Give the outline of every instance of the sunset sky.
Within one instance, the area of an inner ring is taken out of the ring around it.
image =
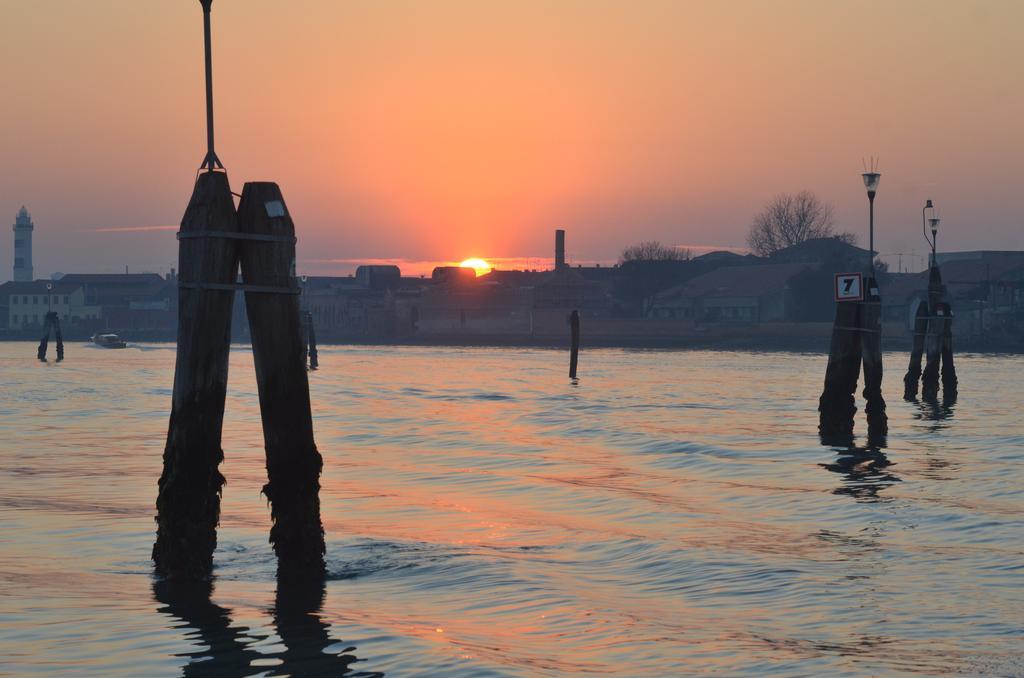
[[[743,247],[752,214],[775,194],[809,189],[836,205],[839,228],[867,237],[861,158],[879,155],[882,178],[876,205],[876,240],[881,253],[924,253],[919,214],[925,197],[935,199],[943,219],[939,247],[951,249],[1024,249],[1024,205],[1020,199],[1024,150],[1024,40],[1024,1],[850,1],[519,0],[497,1],[214,0],[213,15],[217,149],[237,192],[248,179],[278,181],[299,231],[299,269],[312,274],[344,274],[364,260],[459,261],[468,257],[547,263],[555,228],[566,228],[572,261],[613,261],[623,246],[644,238],[698,247]],[[24,203],[36,222],[35,263],[37,278],[59,271],[168,270],[176,259],[175,233],[205,149],[201,10],[197,0],[1,0],[0,83],[4,96],[0,141],[0,280],[10,279],[13,217]]]

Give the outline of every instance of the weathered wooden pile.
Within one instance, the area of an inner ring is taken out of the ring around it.
[[[64,360],[64,345],[60,322],[57,312],[49,311],[45,316],[44,320],[43,333],[37,352],[37,357],[39,361],[46,362],[46,357],[51,330],[53,332],[56,345],[56,361],[60,362]]]
[[[578,359],[580,336],[580,315],[578,310],[573,310],[569,316],[570,332],[570,360],[569,375],[570,379],[577,379],[577,374]]]
[[[271,503],[273,523],[270,537],[282,568],[317,569],[323,567],[324,539],[319,513],[319,476],[323,462],[314,442],[297,287],[292,270],[295,253],[294,226],[276,183],[246,183],[236,214],[226,173],[211,170],[200,174],[179,232],[179,320],[177,357],[171,417],[157,504],[158,536],[152,553],[160,574],[192,578],[206,576],[212,563],[223,478],[218,468],[223,458],[221,432],[227,386],[232,304],[236,290],[244,291],[253,349],[266,450],[269,482],[262,488]],[[242,283],[236,283],[239,266]]]
[[[927,302],[919,304],[915,320],[914,342],[907,373],[904,378],[904,398],[910,400],[916,399],[920,380],[922,399],[932,401],[938,398],[940,379],[943,393],[946,398],[956,398],[958,386],[953,354],[952,337],[953,315],[942,280],[939,266],[934,261],[930,269]],[[922,354],[926,358],[923,373],[921,368]]]
[[[878,439],[884,437],[888,431],[886,404],[881,392],[883,369],[881,347],[880,296],[876,279],[869,276],[862,282],[867,293],[862,300],[837,302],[835,319],[823,392],[819,400],[819,433],[825,442],[845,443],[852,439],[856,409],[855,394],[862,365],[864,374],[864,388],[862,394],[866,402],[865,408],[868,424],[869,438]]]
[[[227,386],[232,307],[236,290],[244,292],[252,340],[267,459],[268,483],[262,488],[271,505],[272,525],[270,539],[278,559],[279,573],[322,574],[324,569],[324,534],[319,511],[319,477],[323,461],[314,443],[304,344],[299,313],[299,288],[294,276],[295,228],[277,184],[265,182],[246,183],[236,210],[227,175],[214,151],[210,43],[210,0],[202,0],[206,51],[208,148],[179,232],[179,307],[177,351],[171,414],[157,501],[157,537],[152,553],[157,573],[171,579],[203,579],[210,576],[224,479],[218,468],[223,458],[221,435]]]

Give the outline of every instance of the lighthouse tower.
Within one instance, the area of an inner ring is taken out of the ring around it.
[[[34,226],[30,215],[23,205],[18,213],[13,227],[14,237],[14,253],[13,280],[17,282],[29,282],[33,280],[32,250],[32,237]]]

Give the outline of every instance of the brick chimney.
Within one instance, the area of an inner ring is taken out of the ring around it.
[[[565,248],[565,231],[561,229],[555,230],[555,269],[559,270],[566,267]]]

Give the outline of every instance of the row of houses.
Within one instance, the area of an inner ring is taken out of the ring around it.
[[[0,329],[15,333],[41,329],[47,311],[56,311],[64,327],[71,330],[94,331],[100,329],[116,328],[121,330],[174,331],[176,327],[177,282],[174,275],[163,276],[153,273],[134,274],[66,274],[51,280],[43,280],[8,282],[0,285]]]
[[[301,307],[312,314],[317,333],[322,339],[342,341],[531,339],[563,338],[569,310],[580,310],[590,339],[655,336],[670,338],[721,328],[756,333],[756,328],[779,323],[829,324],[834,316],[833,274],[864,269],[869,252],[829,237],[802,243],[765,258],[718,251],[686,261],[634,261],[615,266],[568,266],[556,251],[556,268],[543,271],[494,271],[478,277],[472,269],[439,266],[429,278],[403,276],[398,266],[360,266],[351,277],[302,277]],[[56,311],[66,327],[88,331],[107,329],[142,338],[173,339],[177,321],[177,278],[168,274],[67,274],[54,281],[11,282],[0,286],[0,328],[14,334],[39,329],[48,310]],[[939,254],[939,260],[958,321],[954,326],[959,334],[1024,336],[1024,252],[985,252]],[[893,274],[879,273],[884,321],[906,327],[927,287],[927,273]],[[246,340],[245,303],[235,303],[234,338]]]

